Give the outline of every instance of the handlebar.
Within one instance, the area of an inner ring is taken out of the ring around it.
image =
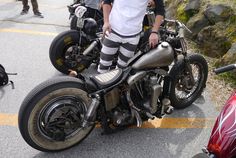
[[[184,38],[184,30],[188,31],[189,33],[193,33],[192,32],[186,25],[179,21],[178,20],[164,19],[163,23],[171,23],[175,24],[178,28],[179,29],[178,32],[179,36]]]
[[[224,66],[213,70],[213,73],[214,71],[217,75],[218,74],[230,71],[234,69],[236,69],[236,64],[232,64],[230,65]]]

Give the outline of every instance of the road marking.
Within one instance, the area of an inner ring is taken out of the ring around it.
[[[0,126],[17,126],[18,124],[18,115],[16,114],[8,114],[0,113]]]
[[[215,121],[215,119],[213,118],[164,118],[162,119],[157,119],[149,121],[144,122],[141,128],[149,128],[153,129],[158,128],[168,128],[172,129],[183,128],[212,128]],[[11,126],[16,127],[18,124],[18,115],[16,114],[10,114],[0,113],[0,126]],[[99,125],[95,126],[98,128],[101,126]]]
[[[8,3],[17,2],[15,0],[0,0],[1,3]]]
[[[34,31],[28,30],[14,29],[0,29],[0,32],[4,32],[17,33],[29,34],[33,35],[37,35],[50,36],[55,36],[59,33],[46,32]]]
[[[54,36],[58,35],[58,33],[46,32],[34,31],[28,30],[14,29],[0,29],[0,32],[4,32],[15,33],[19,33],[26,34],[37,35],[50,36]]]
[[[7,18],[5,19],[0,19],[0,22],[10,22],[22,24],[33,25],[38,25],[47,26],[60,27],[64,28],[68,28],[71,26],[68,24],[61,24],[49,23],[37,22],[27,21],[29,22],[25,21],[21,21],[19,18],[19,20],[12,18]]]
[[[149,121],[143,123],[142,128],[212,128],[215,121],[215,119],[213,118],[164,118],[162,119],[157,119]]]

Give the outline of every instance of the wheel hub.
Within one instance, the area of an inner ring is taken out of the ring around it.
[[[72,46],[67,49],[65,53],[65,64],[68,65],[68,66],[73,68],[77,66],[78,62],[77,60],[79,53],[80,55],[80,50],[77,45],[73,46]]]
[[[177,88],[180,92],[181,91],[191,90],[192,89],[194,85],[191,81],[191,79],[189,75],[185,75],[187,76],[183,76],[181,80],[180,78],[180,81],[178,85],[177,84]]]
[[[200,68],[196,65],[192,64],[191,66],[192,70],[192,73],[188,72],[182,72],[182,75],[179,76],[178,79],[176,86],[176,92],[179,99],[185,99],[192,95],[198,86],[200,81]],[[191,77],[193,78],[193,82],[191,78]],[[193,76],[189,76],[192,75],[194,75]]]
[[[86,110],[84,104],[81,102],[79,98],[68,96],[64,96],[55,99],[47,104],[40,114],[39,125],[40,132],[45,136],[50,138],[50,139],[63,141],[64,140],[68,137],[69,137],[81,127],[81,124]]]

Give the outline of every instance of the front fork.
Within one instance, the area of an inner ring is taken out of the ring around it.
[[[185,72],[188,76],[190,80],[190,83],[189,81],[187,85],[191,86],[190,87],[194,86],[195,82],[192,70],[192,68],[188,59],[185,58],[184,61],[185,66],[184,69],[185,67]]]

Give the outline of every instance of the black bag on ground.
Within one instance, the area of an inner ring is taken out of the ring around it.
[[[4,85],[8,84],[9,80],[7,73],[6,74],[5,69],[0,63],[0,86],[4,86]]]
[[[9,81],[9,79],[8,75],[17,75],[17,73],[8,73],[6,72],[4,67],[0,64],[0,87],[4,86],[8,84],[10,82],[10,83],[12,87],[13,90],[14,88],[14,82],[12,81]]]

